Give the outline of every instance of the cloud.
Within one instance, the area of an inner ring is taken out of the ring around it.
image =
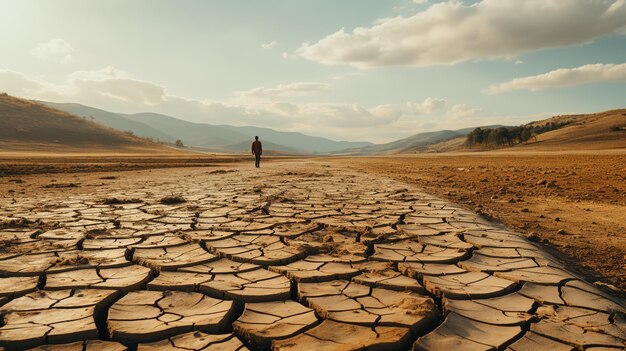
[[[347,64],[361,69],[384,66],[426,66],[440,64],[454,64],[470,60],[487,59],[506,59],[528,52],[546,48],[567,46],[588,43],[599,37],[622,32],[626,27],[626,7],[623,0],[484,0],[469,4],[456,0],[433,4],[409,17],[400,16],[378,20],[370,27],[357,27],[351,32],[342,29],[321,39],[315,43],[304,43],[295,53],[306,59],[329,65],[338,64]]]
[[[626,82],[626,63],[622,64],[590,64],[574,68],[562,68],[538,75],[519,78],[516,78],[510,81],[490,86],[482,92],[489,94],[495,94],[509,92],[515,90],[522,90],[539,91],[547,88],[564,87],[593,83],[622,82]]]
[[[448,119],[453,120],[459,120],[473,118],[477,116],[478,114],[482,112],[482,109],[464,104],[456,104],[447,111],[447,115]]]
[[[72,54],[74,52],[74,48],[66,41],[60,38],[56,38],[44,43],[38,43],[34,48],[30,50],[30,54],[40,59],[45,60],[53,60],[57,61],[61,63],[68,63],[74,60]]]
[[[278,42],[274,41],[267,43],[262,43],[261,46],[264,49],[271,49],[278,45]]]
[[[430,114],[444,107],[447,100],[428,97],[422,103],[418,103],[408,102],[408,106],[411,111],[417,114]]]
[[[342,140],[368,140],[376,142],[388,141],[422,131],[436,129],[449,128],[448,112],[445,108],[446,100],[430,97],[420,101],[411,101],[399,104],[384,104],[369,106],[347,103],[313,102],[295,102],[290,99],[330,90],[330,86],[320,82],[299,82],[283,84],[268,88],[261,87],[242,92],[234,93],[232,98],[220,101],[192,99],[174,95],[161,85],[134,78],[123,71],[110,66],[98,70],[73,72],[63,84],[55,84],[30,78],[21,73],[7,70],[0,70],[0,90],[21,97],[58,102],[75,102],[111,111],[128,113],[147,112],[158,112],[194,122],[239,125],[256,125],[286,131],[297,131]],[[454,106],[454,116],[461,114],[461,109]],[[459,125],[468,122],[460,119]]]
[[[99,70],[85,71],[76,71],[69,75],[70,80],[93,80],[100,81],[110,79],[119,79],[128,78],[128,74],[125,72],[116,68],[108,66]]]
[[[325,83],[315,82],[294,82],[296,83],[282,84],[272,88],[258,87],[250,90],[234,92],[242,98],[255,99],[272,99],[281,97],[284,98],[297,97],[309,95],[330,90],[330,85]]]

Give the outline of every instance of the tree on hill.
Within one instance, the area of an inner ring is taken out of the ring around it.
[[[512,127],[484,128],[486,129],[477,128],[467,135],[466,144],[471,147],[478,145],[487,146],[494,146],[498,147],[505,146],[511,146],[526,142],[532,139],[536,139],[536,135],[561,128],[569,124],[566,122],[561,122],[557,123],[553,122],[549,122],[542,125],[524,125]]]
[[[175,143],[175,146],[181,148],[185,147],[184,146],[183,142],[179,139],[177,139]]]

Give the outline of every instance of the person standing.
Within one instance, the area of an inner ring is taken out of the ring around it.
[[[262,145],[260,141],[258,136],[255,136],[255,140],[252,144],[252,153],[255,157],[255,167],[258,168],[260,167],[260,162],[262,151]]]

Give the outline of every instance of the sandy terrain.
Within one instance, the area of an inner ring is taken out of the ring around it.
[[[513,154],[504,152],[476,154],[427,156],[334,159],[332,164],[347,165],[351,169],[401,180],[458,203],[519,231],[548,249],[556,251],[572,268],[601,282],[610,284],[623,292],[626,287],[626,171],[626,153],[613,151],[605,154],[599,152],[575,153],[539,153]]]
[[[189,154],[179,154],[155,156],[143,154],[123,155],[111,153],[91,154],[73,154],[69,155],[51,154],[43,154],[39,153],[27,155],[12,153],[0,154],[0,177],[35,174],[78,173],[93,172],[115,172],[133,170],[180,167],[215,167],[217,164],[239,162],[250,157],[236,156]]]
[[[0,252],[0,345],[10,350],[22,350],[46,344],[71,344],[75,349],[140,350],[350,350],[373,349],[398,350],[473,350],[584,349],[591,345],[617,349],[626,345],[624,306],[620,299],[605,294],[537,244],[519,234],[485,220],[469,210],[421,191],[414,183],[374,174],[382,165],[379,160],[350,160],[352,167],[366,169],[369,173],[333,166],[332,159],[271,161],[256,171],[251,163],[223,164],[216,168],[195,167],[148,169],[123,172],[90,172],[0,177],[0,211],[2,248]],[[51,346],[36,350],[62,350]]]

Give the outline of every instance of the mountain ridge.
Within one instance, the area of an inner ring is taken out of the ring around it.
[[[106,150],[127,151],[174,152],[161,145],[122,131],[96,123],[92,121],[51,107],[31,100],[22,99],[4,94],[0,94],[0,145],[3,150],[22,151],[37,151],[52,152],[60,150],[68,150],[89,152]]]
[[[259,135],[265,144],[274,148],[278,151],[283,151],[291,153],[316,154],[322,154],[353,147],[361,147],[374,144],[367,142],[336,141],[327,138],[312,136],[297,132],[284,132],[262,127],[247,126],[216,125],[205,123],[190,122],[173,116],[151,112],[133,113],[135,114],[116,113],[80,104],[68,103],[40,102],[55,108],[84,117],[90,118],[104,125],[114,128],[131,131],[139,136],[156,139],[162,141],[173,142],[179,139],[186,145],[207,148],[247,151],[250,142],[255,135]]]
[[[334,154],[362,155],[373,154],[393,154],[419,151],[429,145],[452,139],[469,134],[475,127],[465,128],[455,130],[444,130],[418,133],[405,138],[399,139],[388,143],[372,145],[359,148],[354,148],[342,150]],[[494,126],[484,126],[487,127],[498,127],[499,125]]]

